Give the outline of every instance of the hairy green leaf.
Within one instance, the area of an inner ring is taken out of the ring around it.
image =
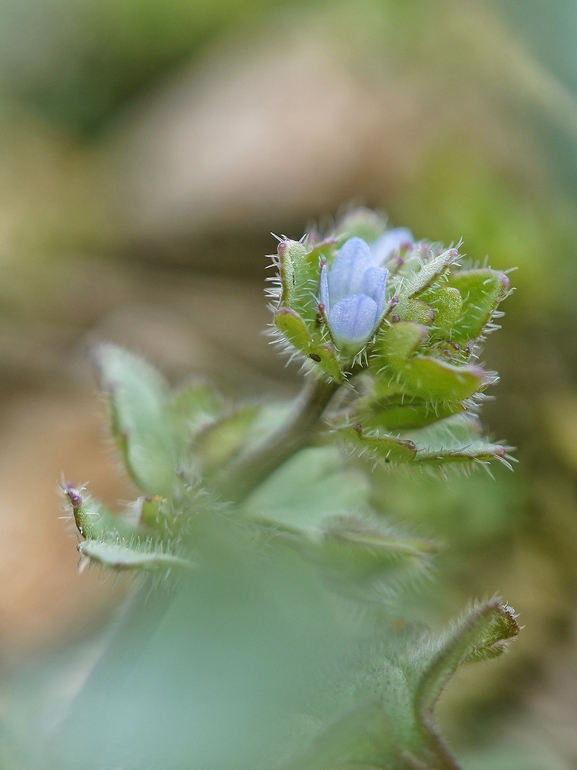
[[[489,461],[493,459],[506,460],[509,447],[498,444],[494,444],[482,437],[480,424],[475,416],[468,414],[458,414],[417,431],[411,431],[405,434],[414,442],[416,450],[415,462],[438,463],[467,462],[475,460],[482,461]]]
[[[495,657],[503,653],[512,639],[518,635],[519,629],[514,611],[496,598],[488,602],[473,607],[462,619],[448,638],[441,643],[439,649],[425,669],[420,679],[415,698],[417,712],[421,720],[426,722],[430,717],[437,700],[455,671],[463,663]]]
[[[178,449],[172,422],[167,417],[165,408],[168,397],[168,385],[153,367],[142,359],[112,344],[100,344],[95,354],[100,373],[102,387],[108,398],[111,416],[112,431],[129,473],[140,488],[151,494],[169,494],[172,489],[175,477],[175,468],[178,463]]]
[[[442,276],[446,275],[451,265],[455,263],[459,256],[456,249],[448,249],[442,253],[424,262],[419,271],[411,275],[406,281],[399,295],[400,299],[414,297],[423,292]]]

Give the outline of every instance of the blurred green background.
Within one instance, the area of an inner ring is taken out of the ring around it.
[[[484,360],[502,376],[483,415],[493,435],[518,447],[516,471],[461,478],[375,476],[375,499],[384,514],[443,545],[432,579],[415,591],[413,611],[438,629],[470,599],[499,593],[519,611],[525,630],[507,658],[463,674],[442,704],[444,727],[469,768],[569,770],[577,765],[577,168],[577,6],[570,0],[332,0],[0,0],[0,468],[3,495],[0,504],[0,713],[12,710],[12,684],[27,668],[90,638],[127,590],[76,572],[76,553],[59,515],[55,483],[62,473],[78,482],[90,479],[93,491],[113,505],[132,494],[107,447],[87,351],[91,341],[104,338],[128,346],[158,364],[174,383],[193,371],[206,373],[233,398],[292,394],[298,387],[297,369],[286,369],[260,333],[269,321],[261,289],[274,232],[298,239],[310,223],[324,223],[352,202],[375,206],[422,238],[458,242],[473,262],[488,258],[495,269],[516,267],[503,330],[488,340]],[[62,698],[81,681],[88,657],[83,652],[58,692]]]

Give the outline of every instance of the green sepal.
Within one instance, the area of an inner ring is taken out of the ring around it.
[[[486,376],[483,370],[475,366],[465,366],[459,367],[440,360],[422,356],[417,356],[405,365],[399,373],[399,380],[408,391],[416,395],[447,401],[461,401],[472,396],[486,383]]]
[[[118,571],[132,570],[152,572],[164,571],[175,568],[189,570],[194,568],[194,564],[187,560],[159,550],[155,550],[155,545],[151,543],[145,543],[139,547],[135,544],[127,544],[123,542],[116,542],[92,540],[79,542],[77,547],[81,556],[105,567]]]
[[[248,405],[210,424],[197,435],[194,448],[202,467],[203,475],[207,476],[212,474],[236,456],[242,449],[248,433],[259,415],[260,409],[257,405]]]
[[[460,292],[456,287],[448,286],[443,286],[430,291],[424,298],[434,312],[434,330],[435,336],[452,339],[452,329],[462,315],[463,305],[462,297]]]
[[[319,284],[321,259],[326,259],[328,264],[331,265],[343,240],[342,238],[330,236],[311,246],[311,249],[307,256],[307,260],[314,266],[316,271],[315,276],[315,284]]]
[[[507,274],[487,268],[455,272],[449,278],[449,286],[458,289],[462,297],[463,305],[460,317],[452,329],[452,339],[459,344],[464,344],[479,337],[490,322],[498,305],[507,295],[509,287],[509,280]]]
[[[320,248],[310,249],[306,242],[284,239],[279,243],[278,250],[279,277],[281,284],[280,304],[284,307],[289,307],[295,310],[308,321],[313,320],[316,314],[316,305],[315,296],[318,292],[320,269],[319,265],[321,254]]]
[[[343,372],[340,365],[338,355],[336,349],[332,343],[323,343],[323,344],[311,347],[308,353],[308,357],[326,374],[336,381],[342,383],[345,379]]]
[[[102,387],[107,396],[110,410],[112,432],[130,475],[139,487],[150,494],[170,494],[175,478],[175,468],[178,462],[178,449],[172,421],[167,419],[165,408],[168,397],[168,385],[157,371],[144,360],[112,344],[102,344],[95,350],[95,357],[99,368]]]
[[[479,461],[484,462],[496,459],[507,464],[507,454],[509,447],[491,443],[482,437],[480,424],[476,418],[469,414],[458,414],[418,431],[414,431],[404,434],[413,441],[417,449],[415,461],[440,464],[447,463]]]
[[[413,322],[428,327],[433,324],[435,317],[433,310],[430,305],[419,299],[406,298],[398,303],[393,312],[402,322]]]
[[[281,307],[276,312],[274,316],[274,323],[276,327],[283,335],[288,342],[299,351],[307,354],[312,345],[312,339],[309,330],[301,316],[294,310],[288,307]]]
[[[399,463],[411,462],[416,456],[417,450],[413,441],[400,439],[384,434],[365,434],[359,424],[338,428],[335,432],[349,443],[356,445],[362,455],[367,454],[376,458],[382,459],[386,462]]]
[[[307,326],[301,316],[295,311],[290,308],[282,307],[274,314],[274,321],[275,325],[289,343],[313,362],[326,374],[338,382],[343,382],[345,378],[340,365],[336,348],[330,342],[320,343],[312,337]],[[320,339],[320,334],[314,336]]]
[[[380,333],[375,344],[375,357],[371,363],[373,369],[379,377],[395,383],[403,391],[420,397],[443,401],[461,401],[470,397],[488,383],[487,374],[479,367],[470,365],[464,366],[457,366],[438,359],[422,355],[412,355],[426,340],[428,333],[423,326],[412,323],[397,323],[390,326]]]
[[[423,292],[442,277],[446,276],[451,266],[456,262],[459,257],[457,249],[448,249],[440,254],[431,258],[423,263],[419,271],[411,275],[406,281],[402,289],[399,293],[399,298],[401,301],[407,298],[415,297]]]
[[[279,243],[278,250],[279,272],[282,290],[281,297],[281,303],[291,307],[299,290],[299,282],[298,280],[299,266],[305,258],[307,251],[306,246],[301,242],[288,239],[284,239]]]
[[[367,398],[359,404],[359,408],[357,412],[359,422],[369,428],[391,431],[408,430],[422,428],[465,410],[460,402],[442,402],[434,404],[416,397],[397,394],[388,398],[372,400]]]
[[[394,368],[401,368],[407,360],[423,343],[427,339],[428,331],[423,325],[406,322],[402,322],[389,325],[382,329],[376,340],[375,347],[376,354],[381,356]]]

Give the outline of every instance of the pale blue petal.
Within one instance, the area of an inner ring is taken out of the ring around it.
[[[370,267],[364,274],[362,286],[362,293],[372,298],[377,305],[377,315],[380,316],[384,309],[385,301],[386,284],[388,275],[388,270],[376,267]]]
[[[406,247],[410,246],[414,243],[414,239],[410,229],[399,227],[390,230],[386,232],[372,244],[371,248],[373,263],[377,265],[382,265],[396,252],[402,247]]]
[[[357,294],[343,298],[333,306],[328,317],[329,326],[334,340],[338,347],[347,349],[351,353],[358,352],[369,339],[375,328],[378,318],[378,310],[377,303],[370,297],[361,294]]]
[[[362,284],[365,271],[374,263],[368,244],[360,238],[355,237],[346,241],[337,254],[330,271],[328,278],[328,284],[330,299],[332,305],[347,296],[362,293]]]
[[[320,287],[319,302],[324,305],[327,315],[330,309],[329,299],[328,276],[327,266],[324,262],[321,267],[320,282]]]

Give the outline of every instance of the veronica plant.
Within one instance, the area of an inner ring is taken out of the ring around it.
[[[385,221],[373,212],[358,208],[322,237],[313,233],[298,241],[281,238],[272,263],[277,272],[270,293],[275,338],[303,365],[305,388],[293,404],[229,406],[208,383],[197,381],[173,392],[150,364],[114,346],[102,344],[95,353],[116,446],[140,495],[119,517],[69,482],[62,486],[77,528],[82,563],[148,576],[94,672],[48,747],[54,766],[80,768],[131,767],[323,770],[337,769],[439,770],[459,767],[435,726],[432,711],[447,681],[460,665],[501,655],[518,630],[514,612],[497,599],[471,607],[448,635],[437,639],[407,621],[399,634],[395,599],[426,571],[436,547],[429,540],[406,536],[371,507],[370,468],[385,464],[443,469],[450,464],[465,468],[510,460],[507,446],[484,439],[477,412],[496,375],[479,366],[479,351],[510,288],[505,273],[464,264],[457,248],[415,240],[407,229],[387,229]]]

